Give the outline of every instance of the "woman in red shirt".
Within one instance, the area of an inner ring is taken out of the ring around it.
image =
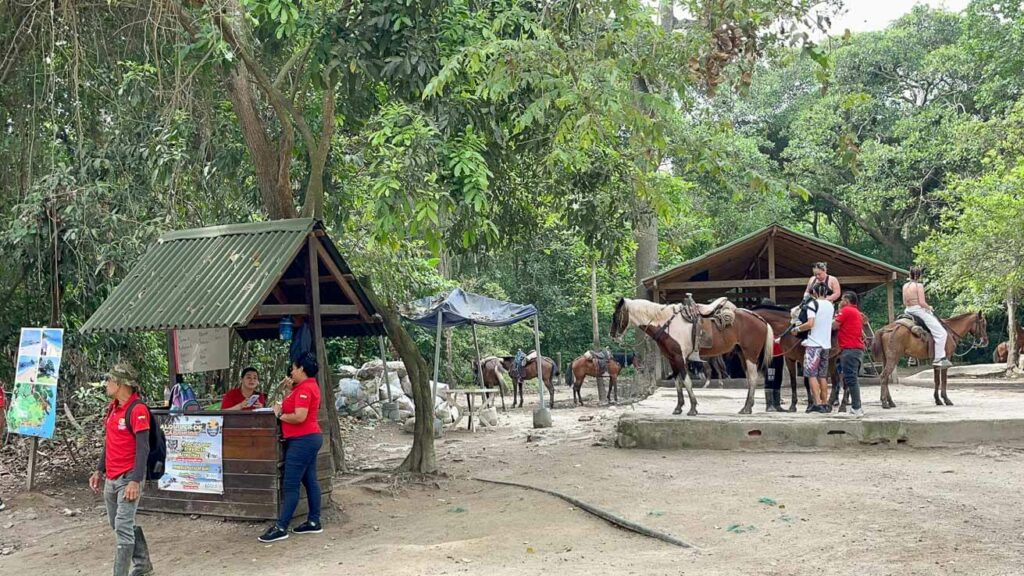
[[[309,509],[307,521],[292,530],[296,534],[322,533],[322,526],[320,521],[321,503],[321,492],[317,479],[317,455],[324,441],[318,422],[318,414],[321,396],[316,378],[319,368],[314,354],[307,352],[291,363],[290,376],[285,382],[292,388],[284,400],[274,405],[274,410],[280,421],[285,443],[285,456],[283,486],[283,499],[278,521],[259,537],[260,542],[272,542],[288,538],[287,529],[298,503],[300,483],[305,486]]]
[[[229,390],[222,399],[221,410],[251,410],[264,407],[266,404],[266,396],[262,393],[257,391],[259,384],[259,375],[257,370],[252,367],[246,367],[241,371],[239,387]],[[249,401],[252,396],[257,396],[256,401]]]

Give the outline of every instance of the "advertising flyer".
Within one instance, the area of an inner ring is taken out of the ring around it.
[[[161,426],[166,438],[167,454],[165,473],[158,482],[158,488],[162,490],[199,493],[223,494],[222,434],[223,424],[223,416],[176,415],[165,418]]]
[[[55,328],[22,328],[19,343],[15,372],[15,383],[8,415],[8,431],[22,435],[52,438],[55,429],[57,388],[63,350],[63,329]]]

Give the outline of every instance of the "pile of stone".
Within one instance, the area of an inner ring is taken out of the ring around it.
[[[391,361],[387,363],[387,378],[381,360],[373,360],[358,368],[351,366],[341,366],[337,371],[340,377],[336,391],[336,406],[340,414],[365,419],[384,419],[384,405],[388,400],[389,388],[391,400],[397,404],[399,420],[403,422],[413,420],[415,411],[412,386],[403,362],[399,361]],[[459,418],[458,409],[446,402],[448,385],[443,383],[438,383],[435,401],[435,414],[445,425],[457,422]]]

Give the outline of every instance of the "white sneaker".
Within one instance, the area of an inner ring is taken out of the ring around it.
[[[849,413],[849,416],[853,418],[860,418],[864,416],[864,412],[863,409],[852,409],[852,407]]]
[[[938,368],[948,368],[952,366],[952,363],[948,359],[944,358],[943,359],[934,361],[932,365]]]

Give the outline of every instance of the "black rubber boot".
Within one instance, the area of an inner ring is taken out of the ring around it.
[[[765,402],[766,404],[765,411],[768,412],[772,411],[772,405],[773,397],[772,390],[768,388],[764,389]]]
[[[112,576],[129,576],[129,571],[132,564],[133,546],[127,545],[118,545],[116,548]]]
[[[781,388],[777,389],[772,389],[772,406],[769,411],[778,412],[784,412],[785,410],[782,406],[782,392]]]
[[[153,567],[150,560],[148,548],[144,534],[141,527],[137,526],[134,528],[135,536],[135,544],[132,557],[132,568],[128,576],[145,576],[153,573]]]

